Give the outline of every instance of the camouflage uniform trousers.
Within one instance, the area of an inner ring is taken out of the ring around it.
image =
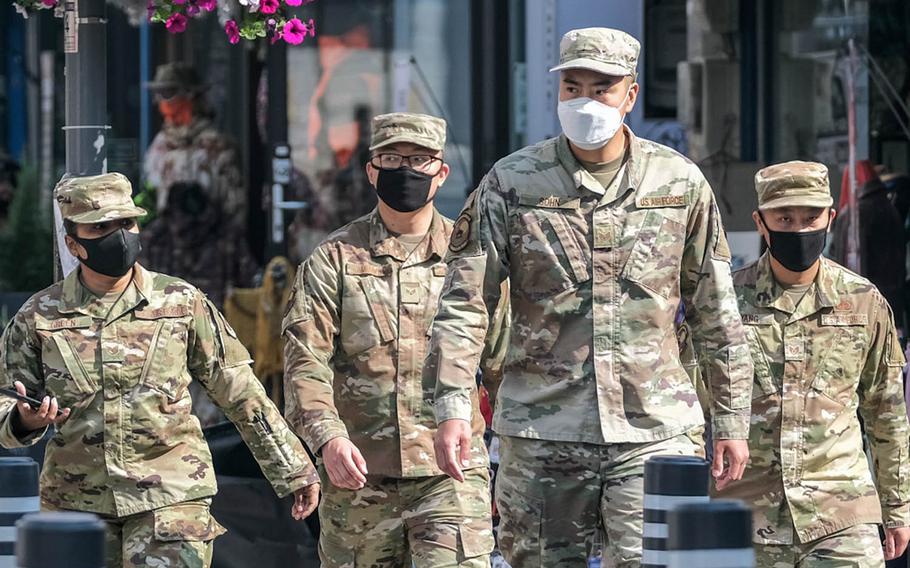
[[[501,437],[500,464],[496,481],[496,502],[500,515],[499,546],[509,565],[522,568],[587,567],[587,559],[598,552],[598,543],[603,543],[603,556],[616,568],[640,567],[642,552],[644,462],[654,455],[704,455],[703,428],[699,428],[659,442],[600,445],[584,443],[548,441],[507,436]]]
[[[124,517],[98,516],[107,524],[106,539],[106,568],[207,568],[211,567],[214,539],[227,531],[210,514],[211,497],[179,503]],[[42,500],[41,511],[70,511],[58,508]]]
[[[328,479],[324,466],[320,466],[323,494],[319,509],[320,524],[319,555],[323,568],[407,568],[413,565],[417,568],[488,568],[494,543],[492,528],[489,472],[487,468],[473,468],[465,472],[465,482],[459,483],[446,476],[404,479],[369,477],[364,488],[354,491],[334,487]]]
[[[850,567],[873,568],[885,568],[882,544],[877,526],[873,524],[863,524],[850,527],[811,542],[789,545],[755,545],[756,563],[757,568],[846,568]]]

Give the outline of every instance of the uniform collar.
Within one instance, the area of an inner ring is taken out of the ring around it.
[[[409,256],[401,242],[389,231],[376,208],[370,215],[370,244],[371,252],[374,257],[390,256],[401,262],[418,263],[427,260],[434,255],[440,258],[445,256],[448,244],[448,239],[441,215],[434,208],[433,217],[427,236]]]
[[[584,188],[600,195],[605,194],[607,188],[603,187],[600,183],[580,162],[571,151],[568,140],[562,133],[557,140],[557,158],[562,166],[573,179],[576,188]],[[641,147],[641,142],[626,124],[621,125],[627,135],[627,157],[624,166],[624,174],[619,183],[624,184],[621,190],[637,188],[639,184],[642,152]]]
[[[784,288],[778,284],[774,277],[771,269],[769,252],[765,252],[758,262],[758,275],[755,288],[755,302],[757,306],[776,309],[785,313],[794,313],[784,299]],[[822,256],[819,271],[814,282],[815,292],[812,299],[815,304],[807,310],[802,305],[798,311],[808,315],[826,308],[832,308],[839,304],[839,295],[836,285],[837,274],[831,266],[830,261]]]
[[[94,296],[82,283],[79,277],[81,266],[76,268],[64,279],[60,303],[57,310],[62,314],[70,314],[75,313],[83,315],[91,315],[87,307],[87,301]],[[151,274],[138,263],[134,266],[133,278],[129,286],[136,288],[136,300],[133,307],[148,302],[152,295],[153,281]]]

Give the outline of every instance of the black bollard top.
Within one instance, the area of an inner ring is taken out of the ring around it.
[[[37,496],[39,492],[39,468],[37,462],[28,457],[0,457],[0,498],[11,497],[22,497]]]
[[[685,496],[704,496],[708,495],[710,464],[702,458],[693,456],[653,456],[645,462],[644,477],[644,493],[654,495]]]
[[[705,503],[694,503],[677,506],[668,513],[668,537],[667,546],[668,550],[744,549],[752,547],[752,512],[742,501],[721,499]]]
[[[16,523],[17,529],[16,555],[18,568],[105,568],[105,535],[106,525],[96,515],[85,513],[60,513],[48,512],[27,515]]]

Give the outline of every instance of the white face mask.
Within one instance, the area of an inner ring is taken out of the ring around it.
[[[560,123],[567,138],[575,145],[584,150],[593,150],[601,148],[609,142],[622,125],[624,117],[617,108],[623,106],[631,90],[631,85],[622,102],[616,107],[605,104],[586,97],[577,98],[559,102],[557,110]]]

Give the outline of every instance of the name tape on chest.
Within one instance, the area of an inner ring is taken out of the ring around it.
[[[774,323],[774,318],[773,314],[742,314],[742,321],[744,325],[770,325]]]
[[[678,207],[687,206],[690,201],[688,195],[664,195],[662,196],[644,196],[636,198],[636,206],[639,208],[651,208],[674,207]]]
[[[821,316],[821,326],[863,326],[868,325],[868,315],[854,313],[840,314],[837,313],[833,314],[825,314]]]

